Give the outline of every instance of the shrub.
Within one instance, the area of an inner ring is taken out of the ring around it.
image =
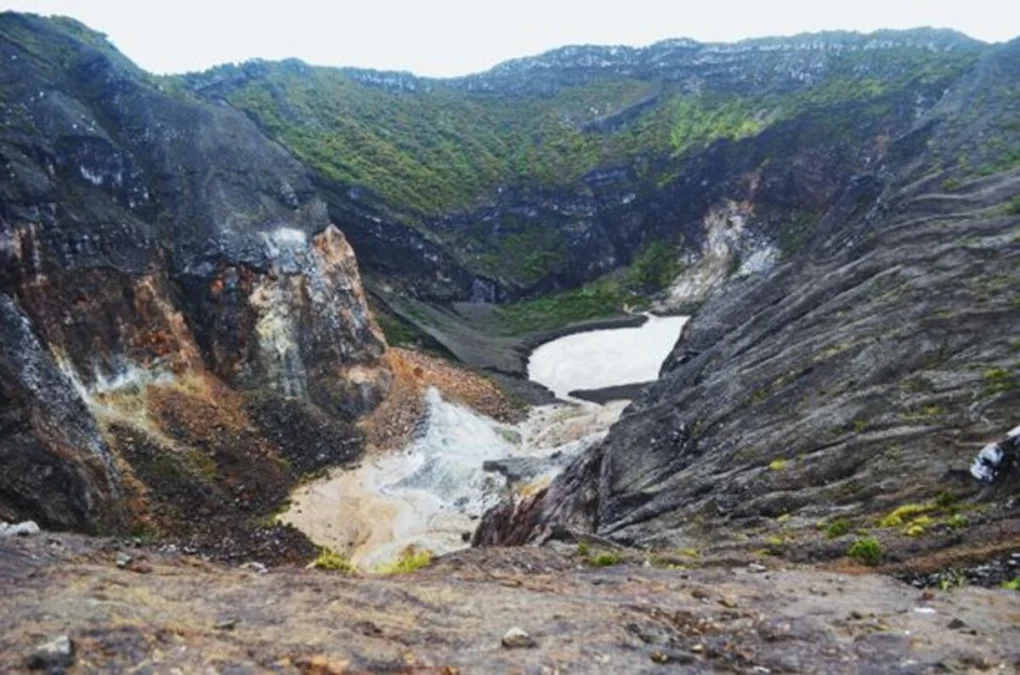
[[[1009,203],[1007,209],[1010,214],[1016,215],[1020,215],[1020,194],[1012,198]]]
[[[936,505],[931,503],[915,503],[903,505],[895,509],[879,521],[878,525],[883,528],[898,527],[904,524],[905,521],[924,514],[936,509]]]
[[[880,564],[883,558],[884,553],[880,543],[872,537],[868,537],[854,542],[848,549],[848,555],[855,560],[863,564],[870,566],[874,566]]]
[[[622,557],[617,553],[609,551],[602,551],[589,559],[589,564],[593,567],[605,567],[617,565],[622,561]]]
[[[844,535],[850,531],[851,525],[849,521],[845,518],[837,518],[828,524],[825,529],[825,534],[828,539],[834,539]]]
[[[583,540],[577,543],[577,555],[584,558],[588,557],[590,553],[590,544],[586,541]]]
[[[985,371],[984,376],[986,393],[990,395],[1008,392],[1016,388],[1016,384],[1011,373],[1007,370],[1003,368],[993,368]]]
[[[325,547],[319,549],[318,555],[308,567],[330,571],[335,571],[349,574],[355,572],[355,567],[345,556]]]
[[[969,520],[962,514],[957,513],[951,516],[946,522],[949,527],[955,530],[961,529],[965,527],[969,524]]]
[[[414,546],[407,546],[394,561],[380,565],[376,568],[376,572],[382,574],[398,574],[409,573],[421,568],[428,566],[433,560],[433,554],[431,550],[418,548]]]
[[[1020,577],[1015,577],[1015,578],[1002,584],[1002,588],[1015,591],[1020,591]]]
[[[930,517],[925,515],[912,520],[907,526],[904,531],[907,536],[916,537],[922,535],[935,521]]]
[[[784,470],[787,466],[788,462],[784,459],[776,459],[771,462],[768,466],[769,469],[773,471],[780,471]]]

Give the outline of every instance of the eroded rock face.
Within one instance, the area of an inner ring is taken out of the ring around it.
[[[1020,180],[1016,169],[991,170],[983,177],[940,170],[937,158],[977,152],[981,137],[1003,136],[1007,148],[1020,144],[1014,125],[1017,103],[1006,95],[1020,70],[1020,43],[1013,42],[988,57],[912,131],[892,141],[879,170],[849,180],[820,221],[805,249],[764,279],[733,282],[698,310],[655,382],[625,412],[604,443],[577,460],[541,495],[502,505],[487,515],[474,538],[478,544],[539,542],[565,529],[577,534],[591,533],[634,544],[671,545],[800,516],[805,523],[884,512],[904,503],[923,503],[941,493],[997,502],[996,512],[1016,523],[1015,479],[985,489],[967,471],[978,449],[1015,427],[1020,378],[1018,290],[1020,286],[1020,216],[1013,204]],[[981,98],[987,103],[968,118],[964,112]]]
[[[101,37],[72,22],[4,14],[0,18],[0,163],[5,176],[0,189],[0,326],[4,347],[0,357],[0,465],[0,517],[33,517],[46,527],[109,530],[144,516],[171,523],[187,514],[154,508],[175,497],[160,492],[170,473],[208,495],[210,505],[220,498],[254,513],[285,493],[289,478],[279,459],[288,453],[260,419],[319,420],[333,439],[347,421],[376,405],[388,381],[378,361],[386,346],[366,306],[354,253],[318,198],[302,166],[237,111],[170,94],[114,51]],[[319,412],[276,415],[286,397]]]

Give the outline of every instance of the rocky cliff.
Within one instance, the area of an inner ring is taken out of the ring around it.
[[[1015,547],[1020,537],[1015,475],[985,487],[966,471],[978,449],[1016,427],[1020,387],[1020,171],[1016,166],[1020,135],[1016,122],[1020,42],[1011,42],[986,55],[905,133],[890,138],[878,162],[841,185],[802,248],[769,274],[731,282],[696,312],[656,382],[633,403],[602,445],[575,463],[541,495],[505,505],[489,514],[475,538],[480,543],[515,543],[590,533],[625,543],[661,546],[748,544],[795,558],[843,556],[850,532],[870,529],[895,559],[906,559],[925,549],[969,543],[975,547]],[[956,501],[966,498],[971,516],[960,515]],[[962,527],[980,518],[981,528]]]
[[[100,36],[72,21],[3,14],[0,18],[0,322],[4,348],[0,358],[0,518],[31,517],[48,527],[93,530],[157,526],[191,528],[210,518],[269,512],[283,499],[295,470],[353,455],[358,438],[345,423],[376,404],[386,387],[386,373],[377,365],[385,345],[366,306],[353,251],[328,214],[303,166],[235,109],[169,93],[119,54]]]

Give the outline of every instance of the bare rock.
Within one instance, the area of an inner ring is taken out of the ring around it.
[[[505,633],[501,640],[502,646],[509,649],[522,648],[533,648],[537,646],[537,642],[526,632],[522,629],[518,627],[513,627]]]
[[[28,536],[38,534],[41,530],[36,522],[30,520],[15,524],[0,523],[0,537],[21,536]]]
[[[59,635],[37,646],[26,658],[26,666],[32,670],[45,670],[49,672],[61,672],[66,668],[72,665],[74,661],[74,642],[66,635]]]

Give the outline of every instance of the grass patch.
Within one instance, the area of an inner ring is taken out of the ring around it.
[[[603,551],[588,559],[588,564],[593,567],[599,568],[613,566],[622,562],[622,557],[617,553],[610,551]]]
[[[985,390],[986,394],[990,395],[1009,392],[1017,388],[1016,382],[1011,372],[1003,368],[986,369],[983,376],[985,385]]]
[[[911,537],[917,537],[922,535],[936,522],[930,516],[924,515],[909,522],[907,526],[904,530],[904,534]]]
[[[577,322],[625,314],[625,308],[638,309],[646,305],[646,301],[623,290],[618,280],[610,277],[605,277],[580,288],[501,306],[495,311],[510,333],[519,334],[555,329]]]
[[[772,471],[782,471],[786,469],[788,465],[788,461],[785,459],[776,459],[769,463],[768,468]]]
[[[321,547],[317,556],[309,566],[311,568],[351,574],[357,570],[347,557],[326,547]]]
[[[893,510],[879,521],[878,526],[883,528],[900,527],[906,522],[924,514],[931,512],[937,508],[936,504],[932,503],[913,503],[901,506]]]
[[[851,529],[851,524],[849,520],[845,518],[837,518],[826,525],[825,530],[825,536],[829,539],[834,539],[842,536],[848,533]]]
[[[1015,591],[1020,591],[1020,577],[1016,577],[1010,581],[1003,582],[1001,586],[1005,589]]]
[[[405,574],[428,566],[433,561],[434,555],[431,550],[419,548],[412,546],[408,546],[399,555],[395,560],[378,566],[374,571],[380,574]]]
[[[956,530],[962,529],[969,525],[969,519],[961,513],[955,513],[947,519],[946,523],[951,529]]]
[[[875,566],[881,563],[884,556],[884,552],[880,543],[875,539],[871,537],[867,537],[856,541],[849,547],[847,553],[853,559],[863,564],[870,566]]]

